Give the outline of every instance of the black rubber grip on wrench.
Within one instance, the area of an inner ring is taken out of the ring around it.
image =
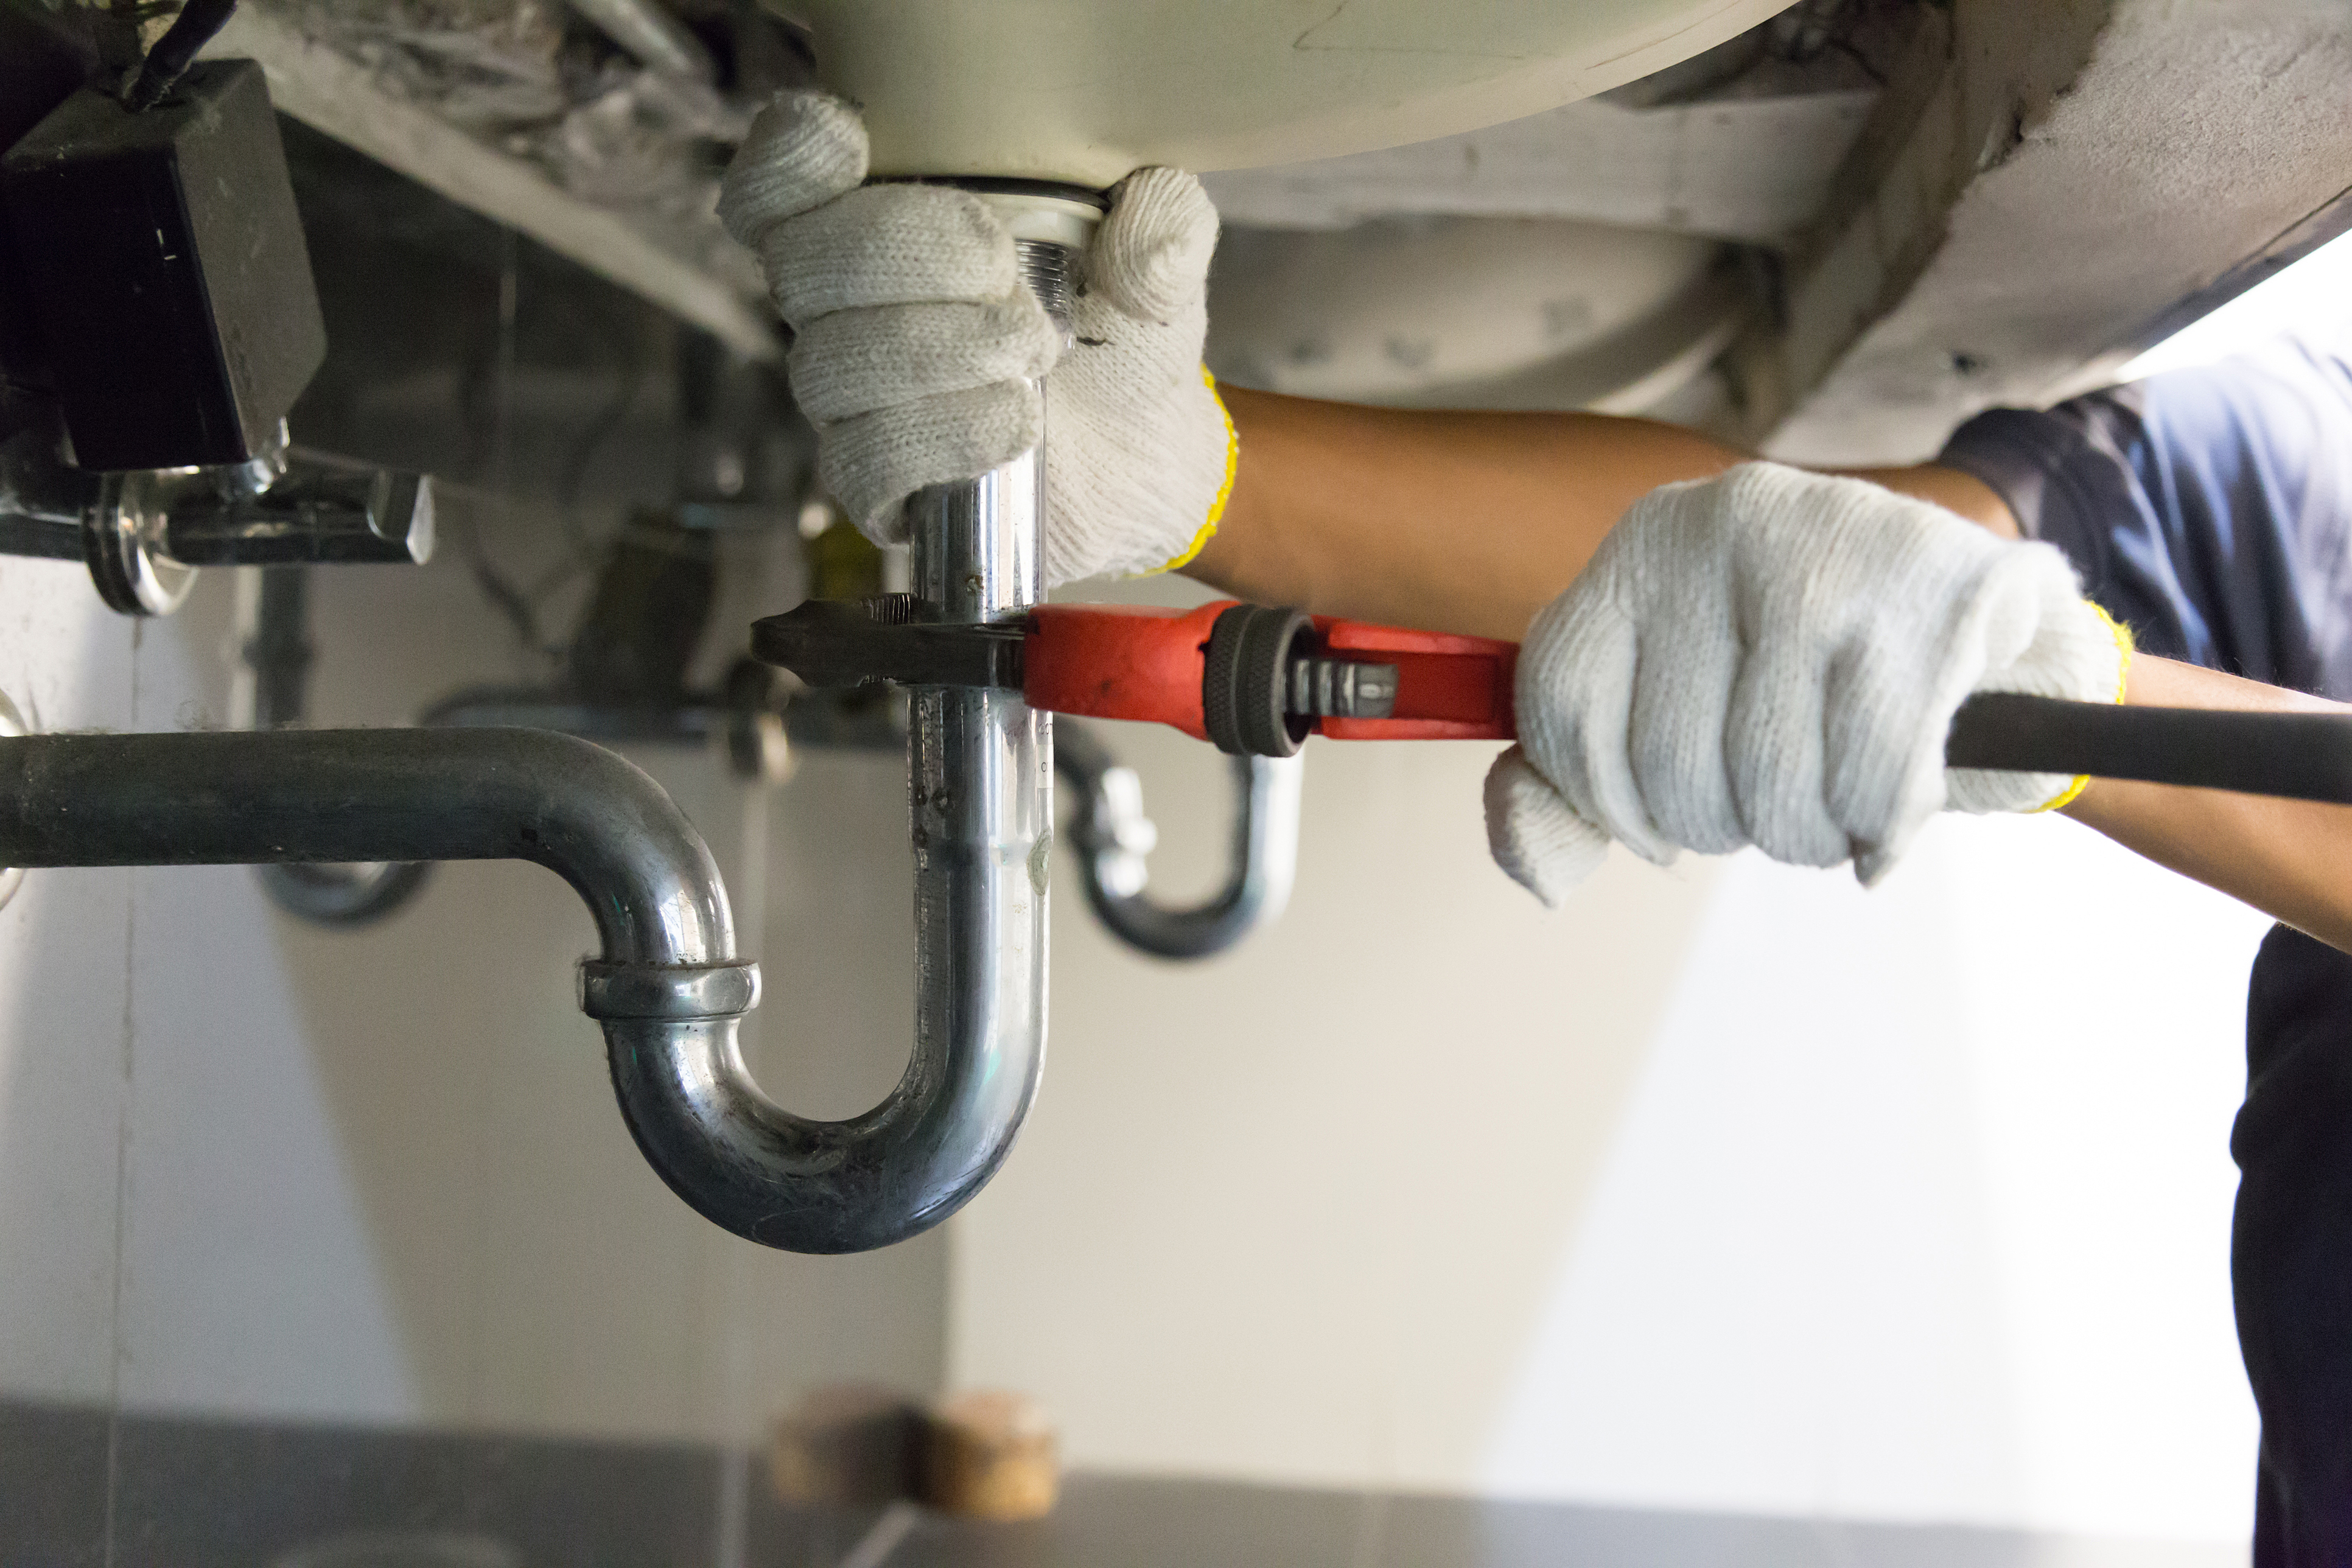
[[[1994,692],[1973,695],[1957,710],[1946,742],[1947,765],[2005,771],[2077,774],[2352,805],[2352,715],[2136,707]]]
[[[1281,757],[1296,754],[1313,728],[1313,717],[1291,715],[1286,711],[1288,660],[1296,644],[1311,625],[1309,617],[1295,609],[1242,604],[1223,611],[1213,624],[1204,656],[1202,701],[1204,731],[1212,742],[1228,754]]]

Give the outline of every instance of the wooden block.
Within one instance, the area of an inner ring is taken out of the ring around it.
[[[1021,1394],[993,1391],[974,1391],[936,1404],[924,1413],[918,1468],[919,1501],[943,1513],[998,1521],[1041,1518],[1053,1510],[1058,1493],[1058,1433],[1038,1405]]]
[[[793,1506],[856,1509],[877,1508],[914,1495],[918,1439],[922,1416],[912,1400],[894,1390],[871,1384],[841,1384],[811,1391],[774,1428],[772,1459],[772,1480],[778,1500]]]

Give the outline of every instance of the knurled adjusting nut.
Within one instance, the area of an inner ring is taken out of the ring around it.
[[[760,966],[751,961],[696,966],[672,966],[585,959],[579,969],[580,1005],[583,1013],[596,1019],[679,1020],[733,1017],[750,1012],[758,1003],[761,987]]]
[[[1315,719],[1290,714],[1286,708],[1288,662],[1302,636],[1311,629],[1311,618],[1296,608],[1234,604],[1213,620],[1204,652],[1202,687],[1203,729],[1207,738],[1227,755],[1284,757],[1296,754],[1314,727]]]

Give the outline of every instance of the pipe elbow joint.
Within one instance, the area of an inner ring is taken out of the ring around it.
[[[610,1075],[625,1121],[645,1159],[679,1198],[709,1220],[750,1242],[803,1254],[836,1254],[870,1250],[910,1238],[948,1217],[976,1194],[1005,1160],[1034,1096],[1036,1055],[1016,1037],[999,1051],[933,1052],[921,1049],[892,1095],[864,1115],[845,1121],[817,1121],[787,1112],[760,1090],[741,1058],[738,1025],[759,999],[760,975],[755,963],[672,964],[609,959],[583,962],[581,1006],[604,1027]]]
[[[591,962],[583,966],[583,1006],[603,1024],[614,1087],[625,1122],[643,1156],[678,1197],[711,1222],[749,1241],[803,1254],[842,1254],[886,1247],[916,1236],[961,1208],[1002,1165],[1027,1108],[1027,1095],[1007,1114],[984,1106],[953,1105],[939,1085],[905,1084],[867,1115],[845,1122],[817,1122],[788,1113],[761,1094],[743,1068],[738,1037],[740,1011],[705,1011],[756,999],[758,967],[749,963],[673,969]]]

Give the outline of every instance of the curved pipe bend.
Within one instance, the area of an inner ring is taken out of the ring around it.
[[[987,1081],[1001,1061],[949,1048],[963,1030],[921,1029],[906,1078],[877,1108],[848,1122],[814,1122],[781,1110],[752,1084],[737,1047],[738,1019],[757,1003],[758,966],[739,960],[726,890],[705,843],[658,784],[621,756],[551,731],[478,729],[37,736],[0,740],[0,865],[37,867],[521,859],[555,870],[588,904],[604,952],[582,967],[582,1006],[603,1025],[620,1109],[642,1151],[674,1192],[708,1218],[750,1239],[794,1251],[829,1253],[878,1247],[911,1236],[960,1207],[1003,1159],[1034,1089],[1034,1075],[1012,1095]]]
[[[1089,906],[1117,938],[1140,952],[1171,960],[1192,960],[1223,952],[1281,914],[1296,877],[1302,758],[1239,757],[1233,760],[1235,809],[1226,879],[1218,891],[1196,906],[1171,909],[1150,897],[1144,859],[1156,841],[1156,830],[1144,814],[1139,779],[1086,728],[1066,722],[1057,728],[1055,766],[1078,796],[1070,834]]]

